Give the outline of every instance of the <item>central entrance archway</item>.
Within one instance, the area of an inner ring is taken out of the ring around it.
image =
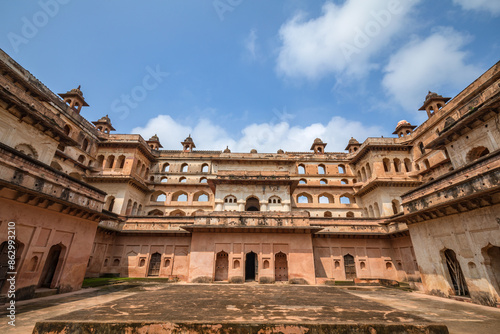
[[[254,197],[249,197],[246,202],[245,209],[245,211],[260,211],[260,202],[258,198]]]
[[[252,251],[246,254],[245,263],[245,281],[255,281],[257,276],[258,268],[257,254]]]

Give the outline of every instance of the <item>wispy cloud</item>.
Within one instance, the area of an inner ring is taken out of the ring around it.
[[[482,70],[477,66],[467,63],[467,53],[462,49],[470,40],[469,36],[458,32],[450,28],[440,28],[431,35],[425,39],[415,38],[393,55],[385,69],[386,74],[383,79],[383,85],[387,92],[399,105],[408,110],[416,110],[423,101],[428,90],[445,94],[446,90],[453,90],[463,88],[481,74]]]
[[[494,15],[500,15],[500,1],[496,0],[453,0],[454,3],[460,5],[463,9],[468,10],[487,11]]]
[[[258,55],[257,52],[258,52],[257,45],[257,32],[255,29],[251,29],[251,30],[244,42],[245,49],[247,52],[247,54],[251,60],[256,60]]]
[[[327,1],[323,6],[321,15],[315,18],[307,19],[305,13],[300,13],[281,26],[279,34],[282,43],[277,60],[277,72],[287,77],[302,77],[314,80],[333,74],[365,75],[373,66],[372,57],[379,52],[407,25],[409,13],[420,0],[391,1],[381,0],[347,0],[342,6]]]

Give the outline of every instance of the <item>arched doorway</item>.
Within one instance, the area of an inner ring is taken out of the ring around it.
[[[354,258],[352,255],[348,254],[343,257],[344,259],[344,264],[346,280],[352,280],[356,278],[356,270],[355,265]]]
[[[148,272],[148,276],[159,276],[160,271],[161,259],[161,254],[157,252],[151,255],[150,263]]]
[[[257,277],[258,271],[258,267],[257,254],[252,251],[246,254],[245,263],[245,280],[248,281],[255,281]]]
[[[288,281],[288,272],[287,255],[282,252],[278,252],[280,253],[275,254],[275,281]]]
[[[260,211],[260,203],[258,198],[254,197],[249,197],[246,202],[245,209],[245,211]]]
[[[485,259],[485,264],[490,277],[491,284],[495,289],[500,296],[500,247],[492,246],[487,249]]]
[[[45,262],[44,269],[43,269],[40,281],[39,286],[49,288],[53,287],[55,282],[54,277],[57,269],[60,264],[60,261],[62,249],[61,245],[58,244],[51,247]]]
[[[447,267],[452,283],[453,288],[455,292],[455,295],[460,296],[468,296],[469,294],[468,288],[460,265],[457,259],[454,251],[450,249],[446,249],[444,253]]]
[[[224,251],[220,251],[222,252],[217,253],[215,267],[216,265],[215,272],[215,281],[224,281],[228,280],[228,270],[229,264],[228,259],[228,255],[229,254]]]

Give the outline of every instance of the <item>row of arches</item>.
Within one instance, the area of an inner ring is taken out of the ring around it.
[[[190,178],[189,181],[195,181],[198,183],[208,183],[208,179],[206,177],[205,177],[198,178]],[[160,178],[160,183],[169,183],[169,180],[174,180],[175,183],[175,178],[169,178],[164,176]],[[178,177],[177,182],[182,183],[190,183],[186,177],[183,176],[179,178]],[[155,178],[156,177],[152,176],[151,177],[150,181],[154,182]]]
[[[133,202],[130,198],[127,203],[127,205],[125,215],[129,216],[133,216],[142,215],[143,213],[142,204],[138,204],[137,200]]]
[[[299,181],[299,185],[303,185],[308,184],[308,180],[306,179],[300,179]],[[320,179],[320,184],[325,185],[329,184],[328,180],[326,179]],[[349,184],[349,180],[347,179],[341,179],[340,182],[340,184]]]
[[[208,202],[210,199],[210,195],[204,191],[200,191],[193,193],[188,193],[184,191],[178,191],[171,194],[171,201],[178,202],[188,202],[190,196],[194,202]],[[151,195],[150,200],[152,202],[167,202],[167,194],[162,191],[156,191]]]
[[[83,138],[82,143],[80,147],[84,152],[89,152],[91,147],[89,140],[86,138],[82,132],[80,132],[78,136],[79,139]],[[72,137],[73,130],[71,126],[67,124],[65,126],[64,124],[63,130],[66,135],[70,137]]]
[[[169,212],[167,212],[157,209],[155,209],[150,211],[146,214],[149,216],[188,216],[188,214],[184,211],[180,209],[176,209]],[[191,217],[198,213],[202,213],[205,212],[204,210],[200,209],[191,213]]]
[[[367,207],[364,208],[364,216],[367,217],[376,218],[380,218],[382,214],[378,203],[376,202],[372,204],[371,204]],[[395,199],[391,201],[392,214],[396,215],[402,211],[400,202]]]
[[[167,173],[168,172],[173,172],[171,163],[164,163],[161,168],[161,172]],[[179,172],[184,173],[186,173],[190,172],[190,167],[188,163],[182,163],[179,168]],[[199,172],[204,173],[209,173],[209,166],[207,163],[203,163],[200,168]],[[191,172],[196,172],[193,170],[191,170]]]
[[[330,204],[335,203],[335,196],[331,194],[327,193],[323,193],[316,196],[312,196],[311,194],[303,192],[296,195],[296,203],[303,204],[311,203]],[[355,203],[355,199],[353,195],[349,194],[344,194],[339,197],[339,204],[351,204]]]
[[[267,201],[270,204],[281,204],[282,200],[279,196],[273,195],[274,196],[270,196]],[[237,203],[237,199],[236,196],[232,195],[229,195],[224,198],[224,203],[235,204]],[[250,198],[254,198],[253,196]],[[259,202],[260,204],[260,201]]]
[[[403,166],[405,172],[411,172],[412,170],[412,165],[410,159],[406,158],[402,161],[398,158],[394,158],[392,161],[388,158],[384,158],[383,161],[384,171],[387,173],[395,172],[396,173],[402,173],[403,171]]]
[[[327,170],[325,165],[323,164],[319,164],[317,167],[317,174],[327,174]],[[300,174],[306,174],[306,168],[304,164],[299,164],[297,167],[297,173]],[[340,174],[344,174],[346,173],[346,169],[345,165],[341,164],[339,165],[337,165],[337,173]]]
[[[227,281],[229,277],[229,271],[230,267],[229,260],[229,255],[226,251],[221,251],[216,254],[214,276],[214,281]],[[244,259],[244,273],[245,281],[254,281],[258,279],[259,265],[258,254],[252,251],[246,253]],[[282,252],[274,253],[274,277],[275,281],[288,281],[288,262],[287,255]],[[231,264],[233,270],[241,268],[240,259],[233,259]],[[270,259],[263,259],[262,264],[264,270],[270,269],[271,264]]]

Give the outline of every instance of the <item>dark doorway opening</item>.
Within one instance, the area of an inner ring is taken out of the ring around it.
[[[281,252],[275,254],[275,281],[288,281],[288,270],[287,259],[287,255]]]
[[[50,249],[43,269],[39,286],[47,288],[53,287],[53,283],[55,283],[54,278],[57,268],[59,265],[62,249],[61,245],[53,245]]]
[[[229,254],[224,251],[220,251],[222,252],[217,253],[216,259],[215,280],[216,281],[224,281],[228,280],[228,268],[229,266],[228,255]]]
[[[255,197],[249,197],[246,202],[245,211],[260,211],[260,204],[259,199],[258,199]]]
[[[444,253],[447,267],[449,272],[452,283],[453,288],[457,296],[469,296],[469,291],[460,265],[457,259],[454,251],[448,248]]]
[[[354,258],[352,255],[348,254],[344,256],[344,264],[345,270],[346,280],[352,280],[356,278],[356,270],[355,265]]]
[[[151,255],[149,270],[148,273],[148,276],[159,276],[160,271],[161,259],[161,254],[160,254],[157,252]]]
[[[245,267],[245,280],[248,281],[254,281],[256,280],[257,272],[257,254],[253,252],[250,252],[246,254]]]

